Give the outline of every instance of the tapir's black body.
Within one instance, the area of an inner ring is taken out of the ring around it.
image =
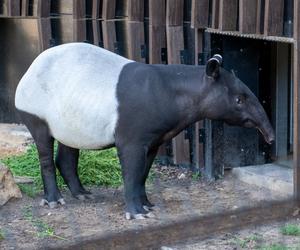
[[[145,182],[159,146],[176,135],[187,126],[197,121],[205,118],[222,120],[228,123],[248,127],[256,127],[262,132],[267,142],[271,143],[274,139],[274,134],[265,112],[252,92],[238,79],[232,74],[220,68],[221,58],[219,55],[209,60],[206,66],[166,65],[148,65],[134,62],[126,64],[120,73],[116,91],[118,103],[118,120],[115,130],[115,142],[122,167],[124,182],[126,209],[130,216],[137,217],[147,213],[152,204],[148,201],[145,190]],[[32,134],[39,151],[45,194],[45,203],[55,204],[59,202],[64,203],[57,187],[55,176],[55,166],[53,160],[53,139],[46,122],[31,114],[20,112],[24,122]],[[78,153],[80,149],[74,149],[60,143],[56,160],[56,164],[74,196],[78,198],[87,197],[89,193],[83,188],[77,174]]]

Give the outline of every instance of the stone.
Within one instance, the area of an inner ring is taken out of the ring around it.
[[[22,198],[22,196],[21,192],[19,188],[16,184],[12,174],[10,170],[4,166],[0,164],[0,207],[4,205],[6,203],[12,198]]]

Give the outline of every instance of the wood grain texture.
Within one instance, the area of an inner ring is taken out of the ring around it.
[[[143,22],[144,20],[144,0],[127,0],[127,10],[128,20],[131,21],[136,21]]]
[[[150,0],[149,3],[149,25],[152,26],[165,26],[166,24],[166,1],[164,0]]]
[[[21,4],[20,0],[7,0],[7,15],[10,16],[20,16],[21,14],[21,10],[20,6]]]
[[[39,18],[38,21],[38,30],[39,36],[40,52],[41,52],[49,48],[50,48],[51,33],[51,26],[50,19],[48,18]]]
[[[257,25],[257,16],[258,12],[257,10],[258,4],[257,0],[239,0],[239,31],[243,33],[256,33]]]
[[[203,1],[196,0],[192,0],[191,19],[191,24],[192,28],[204,28],[208,26],[209,14],[209,0],[201,0]]]
[[[116,36],[116,28],[115,21],[105,20],[103,21],[102,22],[102,26],[103,44],[104,48],[113,52],[115,51]]]
[[[145,46],[144,29],[144,23],[142,22],[128,21],[126,23],[126,54],[129,59],[141,62],[145,62],[145,58],[142,57],[142,51],[141,49],[144,44]]]
[[[152,64],[161,64],[163,63],[162,58],[162,50],[163,48],[167,48],[166,41],[166,27],[164,26],[157,26],[149,25],[149,63]]]
[[[102,19],[106,20],[109,19],[114,19],[115,17],[116,1],[117,0],[103,0],[102,11]]]
[[[21,15],[24,16],[28,16],[29,4],[29,0],[22,0],[21,11]]]
[[[219,15],[219,29],[225,31],[229,31],[227,30],[233,31],[237,30],[237,25],[238,15],[237,17],[238,9],[238,1],[236,0],[220,0]]]
[[[273,36],[282,36],[283,34],[284,16],[284,0],[265,0],[265,6],[264,27],[264,35]]]
[[[85,1],[79,0],[73,0],[73,18],[76,19],[81,19],[85,18],[86,8]]]
[[[183,25],[184,4],[184,0],[167,0],[166,11],[166,22],[167,26],[178,26]]]
[[[50,15],[50,0],[38,0],[37,5],[37,17],[44,18],[49,17]]]
[[[212,16],[211,27],[215,29],[217,29],[219,26],[219,9],[220,5],[219,4],[219,0],[212,0]]]
[[[100,0],[92,0],[92,19],[97,19],[101,17],[102,11],[102,1]]]
[[[82,42],[86,41],[86,20],[78,20],[74,19],[73,22],[73,40],[77,42]]]

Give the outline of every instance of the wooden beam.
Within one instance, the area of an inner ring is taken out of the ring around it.
[[[261,34],[262,33],[261,30],[261,19],[262,7],[262,3],[261,1],[263,0],[256,0],[257,2],[257,7],[256,22],[256,32],[257,34]]]
[[[184,4],[184,0],[167,0],[166,11],[166,22],[167,26],[179,26],[183,25]]]
[[[102,19],[106,20],[109,19],[114,19],[115,17],[116,1],[117,0],[103,0],[102,11]]]
[[[102,21],[98,20],[93,19],[92,21],[93,35],[93,41],[94,45],[99,46],[103,45],[102,35],[101,22]]]
[[[239,31],[243,33],[256,33],[257,25],[257,18],[258,10],[257,12],[258,5],[258,1],[254,0],[239,0]]]
[[[298,201],[300,201],[300,83],[299,85],[300,77],[300,4],[298,0],[294,0],[294,24],[293,22],[294,28],[294,37],[295,41],[293,53],[293,94],[294,92],[293,100],[294,126],[293,135],[293,156],[294,174],[294,178],[293,182],[294,186],[294,198]]]
[[[191,27],[194,28],[203,28],[208,27],[209,11],[209,0],[201,0],[203,1],[196,0],[192,0],[191,20]]]
[[[238,11],[238,1],[236,0],[220,0],[219,15],[219,29],[225,31],[234,31],[237,29],[237,25],[238,15],[237,17]]]
[[[82,42],[86,41],[86,20],[83,19],[79,20],[74,19],[73,22],[73,40],[77,42]]]
[[[138,21],[143,22],[144,20],[144,0],[127,0],[127,10],[128,20],[131,21]]]
[[[271,0],[265,0],[265,5],[264,26],[264,35],[271,36],[281,36],[283,35],[284,17],[284,0],[275,0],[269,1]]]
[[[152,64],[161,64],[166,62],[164,60],[163,62],[162,53],[162,49],[167,48],[166,41],[166,27],[164,26],[154,26],[150,25],[149,28],[149,63]]]

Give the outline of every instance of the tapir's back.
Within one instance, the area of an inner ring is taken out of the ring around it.
[[[116,94],[116,89],[119,75],[123,67],[131,61],[101,48],[91,45],[83,43],[71,43],[52,48],[47,50],[37,57],[21,80],[16,91],[15,104],[18,109],[37,116],[47,122],[54,137],[63,143],[70,146],[80,148],[100,148],[108,144],[113,143],[113,137],[114,131],[118,117],[117,111],[118,105]]]

